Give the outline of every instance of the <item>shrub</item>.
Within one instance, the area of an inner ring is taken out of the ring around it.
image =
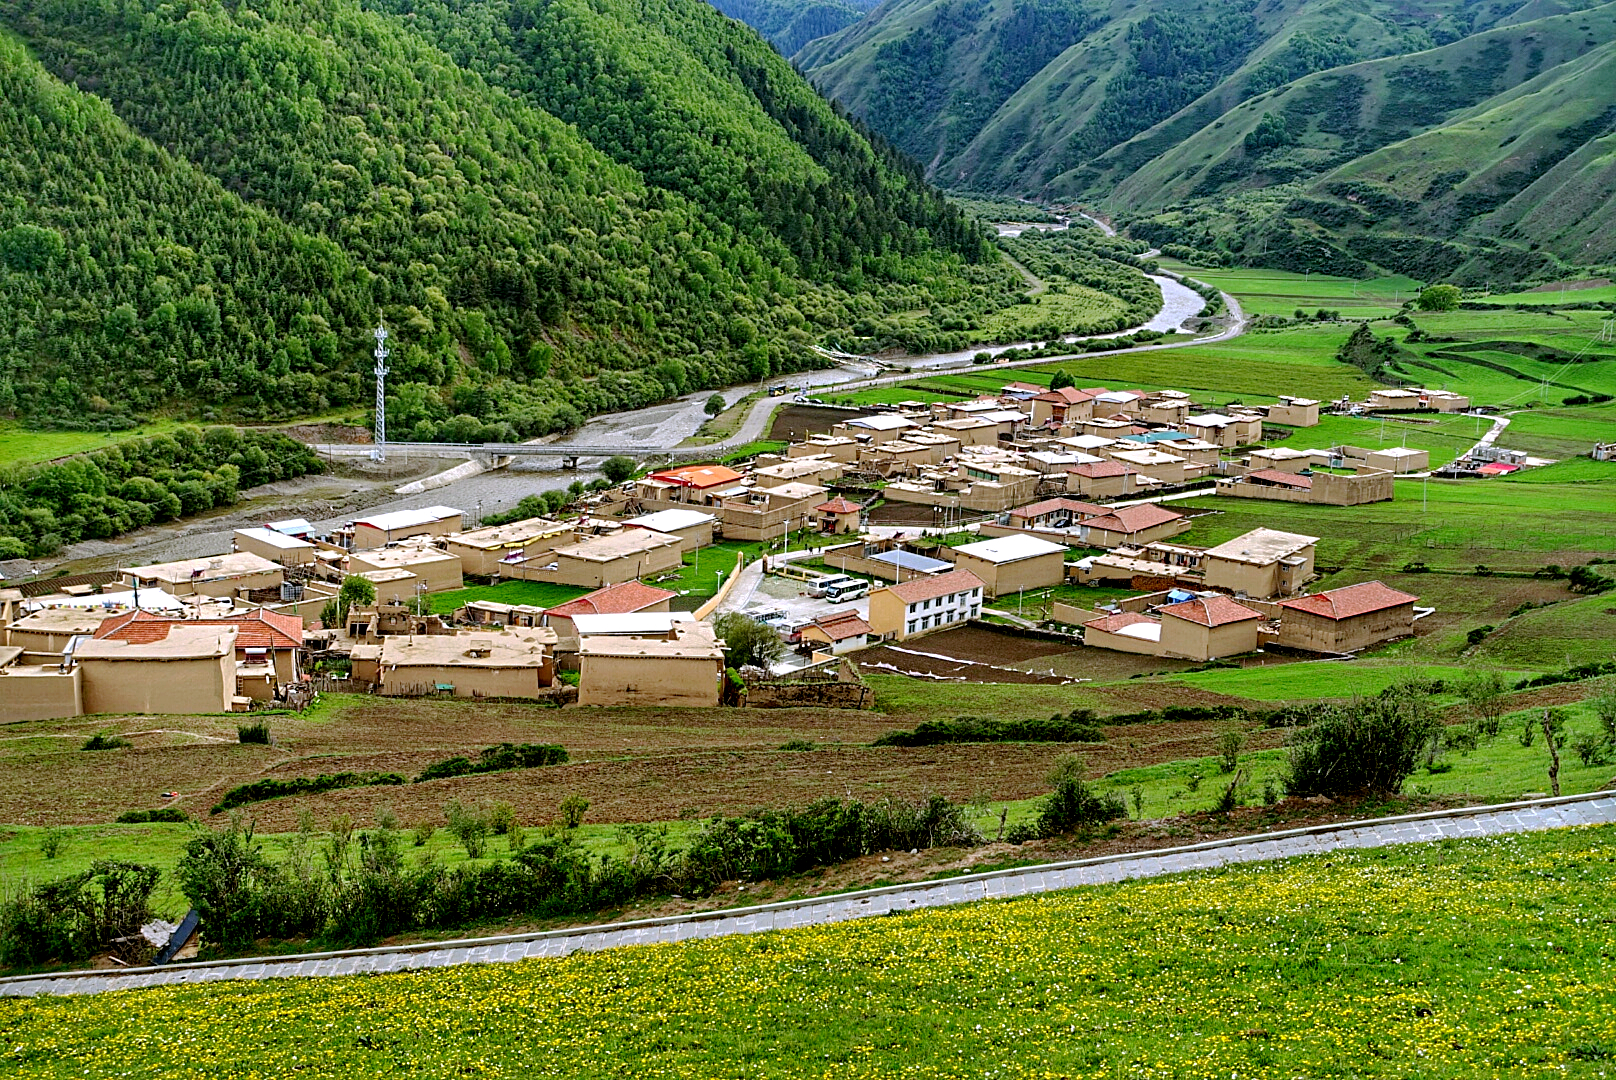
[[[488,816],[465,807],[457,800],[453,800],[444,808],[449,831],[471,859],[482,859],[486,852],[486,843],[491,827]]]
[[[509,835],[513,829],[519,828],[515,815],[514,809],[509,803],[497,802],[490,808],[487,818],[491,832],[495,835]]]
[[[87,751],[96,751],[126,748],[132,745],[131,741],[120,736],[97,733],[86,741],[80,749]]]
[[[1286,792],[1293,796],[1395,793],[1415,770],[1421,753],[1440,725],[1424,689],[1401,684],[1373,698],[1356,698],[1345,704],[1329,708],[1315,724],[1297,731],[1290,740]]]
[[[425,846],[436,832],[436,826],[429,822],[423,821],[414,826],[411,832],[413,845],[419,847]]]
[[[56,859],[69,844],[69,835],[64,829],[56,827],[44,829],[39,838],[39,850],[45,859],[50,860]]]
[[[1473,647],[1481,643],[1490,634],[1497,628],[1491,624],[1480,626],[1471,629],[1466,636],[1467,645]]]
[[[563,829],[570,831],[576,829],[582,824],[589,805],[588,801],[580,796],[570,795],[563,799],[560,805],[560,812],[559,819]]]
[[[142,823],[181,823],[189,820],[189,813],[178,807],[165,807],[148,810],[131,810],[120,815],[115,819],[117,823],[129,824]]]
[[[482,750],[475,761],[464,757],[456,757],[431,764],[414,779],[417,783],[432,780],[474,774],[515,769],[535,768],[564,763],[568,760],[567,752],[561,746],[544,744],[517,744],[504,743]]]
[[[148,950],[137,929],[151,918],[150,897],[161,875],[157,868],[128,862],[97,860],[86,871],[34,886],[23,886],[0,901],[0,963],[8,967],[34,966],[54,962],[82,962],[98,952],[109,950],[126,962],[139,962]]]
[[[811,740],[801,739],[792,739],[781,745],[780,750],[797,752],[804,751],[812,751],[818,748],[817,744]]]
[[[230,789],[211,812],[216,814],[246,804],[290,795],[311,794],[357,786],[396,785],[405,783],[404,777],[395,773],[365,772],[343,772],[339,773],[287,779],[264,779]]]
[[[198,914],[206,939],[226,947],[242,946],[261,938],[282,938],[316,934],[324,925],[329,906],[328,879],[315,874],[307,831],[296,834],[282,862],[272,864],[264,857],[250,824],[244,827],[234,817],[225,829],[209,832],[189,842],[174,871],[182,891]]]
[[[1005,721],[972,717],[958,717],[952,720],[924,721],[911,730],[891,732],[875,740],[873,745],[911,747],[970,742],[1103,742],[1106,736],[1090,710],[1077,710],[1066,716],[1056,715],[1047,720],[1036,719]]]
[[[1059,762],[1048,778],[1054,788],[1041,804],[1037,818],[1030,826],[1024,825],[1013,828],[1006,837],[1014,844],[1030,839],[1048,838],[1117,819],[1126,816],[1126,805],[1122,797],[1113,792],[1100,797],[1091,792],[1081,778],[1081,760],[1068,755]]]
[[[1584,766],[1604,766],[1610,762],[1613,748],[1608,741],[1592,733],[1581,733],[1572,740],[1571,747]]]
[[[602,475],[612,485],[620,484],[634,476],[638,470],[638,466],[632,458],[626,456],[618,455],[606,459],[601,466]]]
[[[261,721],[253,724],[238,726],[238,743],[245,744],[251,744],[272,745],[272,738],[267,722]]]
[[[1244,739],[1241,733],[1237,731],[1229,731],[1224,733],[1220,739],[1220,771],[1225,774],[1234,772],[1238,766],[1239,755],[1244,745]]]

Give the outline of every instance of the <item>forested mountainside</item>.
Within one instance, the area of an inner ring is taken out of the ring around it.
[[[573,425],[584,415],[809,365],[808,340],[878,314],[962,301],[1013,303],[1015,279],[975,228],[919,179],[917,169],[841,116],[754,34],[695,0],[552,2],[363,6],[350,0],[290,0],[260,12],[236,4],[93,0],[2,0],[0,29],[0,416],[121,427],[143,412],[195,410],[205,418],[272,419],[365,400],[370,329],[380,311],[394,327],[394,428],[401,437],[532,435]],[[911,325],[918,346],[939,326]]]
[[[796,58],[817,84],[923,162],[945,187],[1082,201],[1134,224],[1135,234],[1192,243],[1234,260],[1357,273],[1373,267],[1478,280],[1555,272],[1560,265],[1610,260],[1613,240],[1577,235],[1570,207],[1607,216],[1616,185],[1610,165],[1610,73],[1602,58],[1616,39],[1616,5],[1576,0],[1152,0],[894,0],[862,23],[806,47]]]
[[[711,0],[714,6],[723,13],[754,28],[785,55],[790,56],[812,40],[834,33],[860,20],[876,4],[871,0]]]

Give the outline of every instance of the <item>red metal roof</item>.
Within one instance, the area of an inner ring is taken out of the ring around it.
[[[1137,473],[1137,470],[1120,462],[1113,461],[1095,462],[1066,467],[1067,472],[1090,478],[1101,478],[1118,476]]]
[[[1086,520],[1080,523],[1087,527],[1128,534],[1133,533],[1181,519],[1183,515],[1154,503],[1144,503],[1133,506],[1121,507]]]
[[[1492,462],[1480,467],[1477,471],[1484,475],[1504,475],[1520,470],[1521,466],[1500,462]]]
[[[862,507],[840,495],[826,502],[814,507],[814,512],[832,514],[845,514],[859,512]]]
[[[1340,620],[1416,602],[1418,598],[1385,585],[1377,580],[1331,590],[1280,602],[1280,606],[1330,619]]]
[[[904,602],[906,606],[941,596],[982,587],[982,581],[974,574],[965,570],[954,570],[932,577],[924,577],[888,586],[888,590]]]
[[[690,466],[650,473],[650,478],[683,486],[700,489],[726,484],[731,484],[743,479],[742,474],[726,466],[714,464]]]
[[[1121,612],[1084,623],[1084,628],[1092,628],[1102,632],[1115,633],[1129,626],[1144,623],[1154,623],[1159,621],[1148,616],[1135,612]]]
[[[104,620],[93,636],[98,639],[109,639],[141,644],[165,640],[172,626],[235,626],[238,631],[236,645],[238,649],[258,648],[281,649],[302,647],[304,624],[300,617],[258,609],[244,615],[209,619],[176,619],[144,611],[137,611]]]
[[[1084,515],[1098,515],[1107,513],[1107,508],[1098,505],[1077,500],[1057,497],[1040,501],[1009,511],[1010,517],[1027,518],[1035,518],[1060,511],[1065,510]]]
[[[1164,616],[1170,615],[1207,627],[1217,627],[1264,617],[1260,613],[1237,603],[1228,597],[1220,595],[1199,597],[1179,603],[1158,608],[1158,613]]]
[[[544,614],[567,618],[579,614],[623,614],[641,611],[674,597],[678,593],[633,581],[628,581],[603,588],[547,610]]]
[[[1095,392],[1082,390],[1072,387],[1065,387],[1058,389],[1046,391],[1036,396],[1033,400],[1054,401],[1060,401],[1069,405],[1091,400],[1095,397]]]
[[[1247,474],[1247,478],[1276,485],[1303,490],[1311,489],[1312,484],[1312,478],[1273,469],[1260,469]]]

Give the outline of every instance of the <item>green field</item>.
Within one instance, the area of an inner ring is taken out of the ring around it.
[[[1331,854],[835,925],[537,960],[375,976],[209,983],[82,998],[4,999],[0,1014],[12,1066],[33,1077],[186,1077],[242,1074],[338,1077],[405,1071],[418,1076],[1046,1077],[1596,1076],[1616,1050],[1616,997],[1605,922],[1616,874],[1609,852],[1616,828],[1602,827]]]
[[[1403,303],[1417,296],[1422,283],[1401,275],[1366,280],[1256,268],[1203,269],[1165,258],[1158,260],[1164,268],[1190,276],[1234,295],[1248,314],[1292,317],[1298,308],[1310,314],[1321,308],[1337,310],[1347,318],[1389,317],[1398,313]]]
[[[1124,314],[1128,307],[1121,299],[1088,287],[1060,280],[1047,282],[1047,288],[1020,303],[997,310],[983,317],[974,332],[984,341],[1003,342],[1023,341],[1038,334],[1042,328],[1054,325],[1064,328],[1090,326]]]
[[[1264,445],[1300,449],[1324,449],[1345,444],[1366,448],[1407,447],[1429,451],[1431,468],[1437,468],[1451,461],[1470,447],[1492,425],[1490,420],[1464,416],[1447,417],[1433,420],[1407,421],[1392,417],[1378,418],[1324,415],[1317,426],[1289,429],[1294,433],[1284,440],[1264,439]]]
[[[1546,287],[1523,292],[1488,294],[1485,298],[1488,302],[1553,306],[1584,303],[1606,303],[1616,301],[1616,285],[1606,285],[1590,288],[1568,288]]]
[[[1197,517],[1192,528],[1175,542],[1211,546],[1260,526],[1320,537],[1317,559],[1321,565],[1380,571],[1394,570],[1411,561],[1423,561],[1433,568],[1466,570],[1480,563],[1498,570],[1532,571],[1549,562],[1573,564],[1594,555],[1616,556],[1616,477],[1607,482],[1526,483],[1505,481],[1397,481],[1395,500],[1355,507],[1334,507],[1207,496],[1174,504],[1182,512],[1214,510],[1215,514]]]
[[[477,586],[431,594],[428,598],[430,612],[441,614],[449,614],[473,600],[483,600],[510,604],[549,607],[564,603],[590,591],[586,588],[538,582],[512,580],[489,586]]]
[[[1216,669],[1172,676],[1169,681],[1182,683],[1202,689],[1256,701],[1295,701],[1326,698],[1346,698],[1355,694],[1372,695],[1401,680],[1416,675],[1433,679],[1451,679],[1461,676],[1465,669],[1457,666],[1417,665],[1371,661],[1318,661],[1232,669]],[[1508,671],[1506,675],[1511,681],[1534,672]]]

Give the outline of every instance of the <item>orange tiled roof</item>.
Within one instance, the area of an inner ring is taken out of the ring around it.
[[[1385,585],[1377,580],[1331,590],[1280,602],[1280,606],[1336,620],[1348,618],[1416,602],[1418,598]]]
[[[105,619],[93,636],[98,639],[110,639],[142,644],[165,640],[172,626],[235,626],[238,631],[236,647],[241,649],[254,648],[286,649],[302,647],[304,626],[301,617],[258,609],[245,615],[205,619],[177,619],[142,611],[137,611]]]
[[[934,598],[981,587],[983,583],[977,576],[966,570],[954,570],[936,576],[916,578],[909,581],[888,586],[888,590],[904,602],[906,606]]]
[[[644,610],[673,597],[678,593],[633,581],[628,581],[603,588],[547,610],[546,614],[569,618],[579,614],[626,614]]]
[[[1244,606],[1225,596],[1219,595],[1200,597],[1158,609],[1159,615],[1170,615],[1207,627],[1217,627],[1263,617],[1260,613]]]

